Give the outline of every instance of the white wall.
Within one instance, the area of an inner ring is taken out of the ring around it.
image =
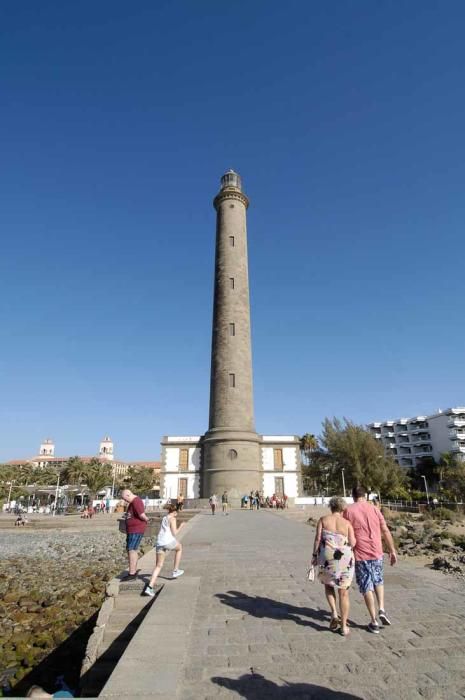
[[[171,474],[165,475],[163,493],[161,494],[162,498],[167,499],[171,498],[175,499],[178,495],[178,482],[180,478],[187,478],[188,481],[187,486],[187,499],[199,498],[199,492],[200,482],[199,475],[195,473],[184,472],[179,475],[175,474]]]
[[[449,428],[447,427],[447,423],[451,417],[445,414],[440,414],[442,415],[435,416],[428,419],[428,431],[431,436],[433,451],[433,456],[436,461],[439,461],[441,453],[450,451],[452,447],[451,439],[449,435]]]
[[[283,450],[283,467],[285,471],[291,470],[294,471],[296,470],[298,465],[297,462],[297,447],[284,447]]]
[[[288,497],[295,498],[298,494],[298,480],[296,471],[298,468],[298,445],[286,447],[282,445],[276,444],[272,446],[261,446],[263,475],[263,493],[264,497],[270,497],[276,492],[275,481],[275,477],[280,477],[284,479],[284,492]],[[283,471],[277,471],[274,467],[274,448],[278,448],[283,450]]]
[[[164,470],[169,471],[177,471],[179,467],[179,448],[175,447],[166,447],[165,450],[165,461]]]
[[[271,472],[263,473],[263,493],[264,497],[270,497],[276,493],[275,481],[275,477],[279,477],[284,479],[284,492],[288,497],[293,498],[298,495],[297,486],[297,474],[295,473],[278,472],[275,471]]]

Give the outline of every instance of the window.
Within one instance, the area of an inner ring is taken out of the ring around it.
[[[230,323],[229,326],[229,335],[231,336],[235,336],[235,325],[234,323]]]
[[[235,374],[231,373],[229,375],[229,387],[234,388],[235,386]]]
[[[237,459],[238,454],[236,450],[232,449],[230,449],[228,453],[228,456],[230,460],[232,460]]]
[[[234,236],[229,236],[229,242],[231,247],[234,247],[235,245],[235,241]]]
[[[233,289],[235,288],[235,282],[234,278],[230,278],[230,288]]]
[[[283,453],[282,449],[274,449],[274,466],[275,470],[283,470]]]
[[[278,498],[282,498],[284,495],[284,479],[281,477],[277,477],[279,478],[275,478],[275,493]]]
[[[178,497],[181,497],[185,499],[187,496],[187,482],[188,482],[187,478],[180,478],[178,484]]]
[[[179,465],[180,471],[187,471],[188,467],[188,449],[180,449],[179,461]]]

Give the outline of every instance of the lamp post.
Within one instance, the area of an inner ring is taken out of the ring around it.
[[[113,471],[113,476],[112,489],[111,494],[113,500],[114,497],[115,484],[116,476],[116,469],[114,466]]]
[[[424,480],[426,493],[427,503],[428,506],[429,504],[429,495],[427,481],[425,475],[421,475],[421,478]]]
[[[12,489],[14,482],[14,480],[10,482],[10,483],[8,499],[8,512],[10,512],[11,508],[11,497]]]
[[[346,498],[346,491],[345,482],[344,473],[345,469],[343,467],[341,470],[342,477],[343,493],[344,498]]]
[[[59,488],[60,479],[60,475],[58,473],[57,482],[55,495],[55,499],[53,511],[53,516],[57,515],[56,514],[57,508],[57,503]]]

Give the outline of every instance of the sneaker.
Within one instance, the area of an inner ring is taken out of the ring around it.
[[[391,622],[386,613],[384,610],[380,609],[378,614],[379,618],[383,625],[391,625]]]
[[[379,634],[380,630],[378,623],[369,622],[371,623],[368,624],[368,631],[375,634]]]
[[[144,589],[142,593],[143,596],[155,597],[155,591],[152,587],[147,584]]]
[[[184,574],[184,570],[180,569],[175,569],[177,570],[173,570],[172,577],[173,579],[181,576]]]

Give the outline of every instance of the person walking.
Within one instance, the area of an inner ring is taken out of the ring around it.
[[[254,506],[254,493],[252,490],[249,495],[249,506],[250,510],[253,510]]]
[[[255,493],[256,506],[257,510],[260,510],[260,505],[261,505],[260,501],[261,497],[259,492],[258,489]]]
[[[229,505],[228,500],[228,494],[226,490],[225,490],[222,495],[222,509],[223,515],[228,515],[228,509]]]
[[[381,511],[367,502],[365,491],[361,486],[355,486],[352,492],[354,504],[347,507],[344,513],[344,518],[353,525],[356,541],[354,549],[355,557],[355,571],[356,581],[360,592],[363,596],[371,619],[367,629],[371,632],[377,634],[380,629],[378,619],[385,625],[390,625],[391,622],[385,611],[384,591],[384,582],[383,539],[387,546],[391,565],[395,565],[397,561],[397,556],[393,539]],[[375,597],[378,607],[376,611]]]
[[[354,555],[355,537],[352,525],[342,516],[346,505],[345,500],[339,497],[332,497],[329,503],[331,514],[321,517],[318,521],[314,543],[312,564],[319,566],[318,579],[325,587],[325,592],[331,612],[330,630],[335,631],[339,630],[344,637],[350,633],[347,622],[350,607],[349,590],[354,575]],[[338,613],[335,589],[338,590],[340,617]]]
[[[126,541],[126,545],[128,556],[128,565],[129,563],[128,574],[121,580],[135,580],[137,577],[137,570],[138,550],[148,522],[148,519],[144,511],[144,505],[142,499],[133,493],[128,489],[124,489],[121,494],[121,498],[128,504],[126,515],[126,530],[127,536]]]
[[[184,574],[184,570],[180,569],[179,566],[182,554],[182,546],[176,539],[177,534],[181,530],[185,523],[181,523],[178,527],[176,520],[178,512],[175,505],[170,504],[166,506],[168,512],[162,519],[156,543],[156,563],[150,581],[144,588],[143,595],[146,596],[154,597],[155,593],[154,588],[159,574],[163,566],[166,554],[171,551],[175,551],[174,568],[172,574],[173,579],[180,577]]]
[[[217,505],[218,501],[216,494],[212,494],[209,500],[210,508],[211,506],[212,515],[215,515]]]

